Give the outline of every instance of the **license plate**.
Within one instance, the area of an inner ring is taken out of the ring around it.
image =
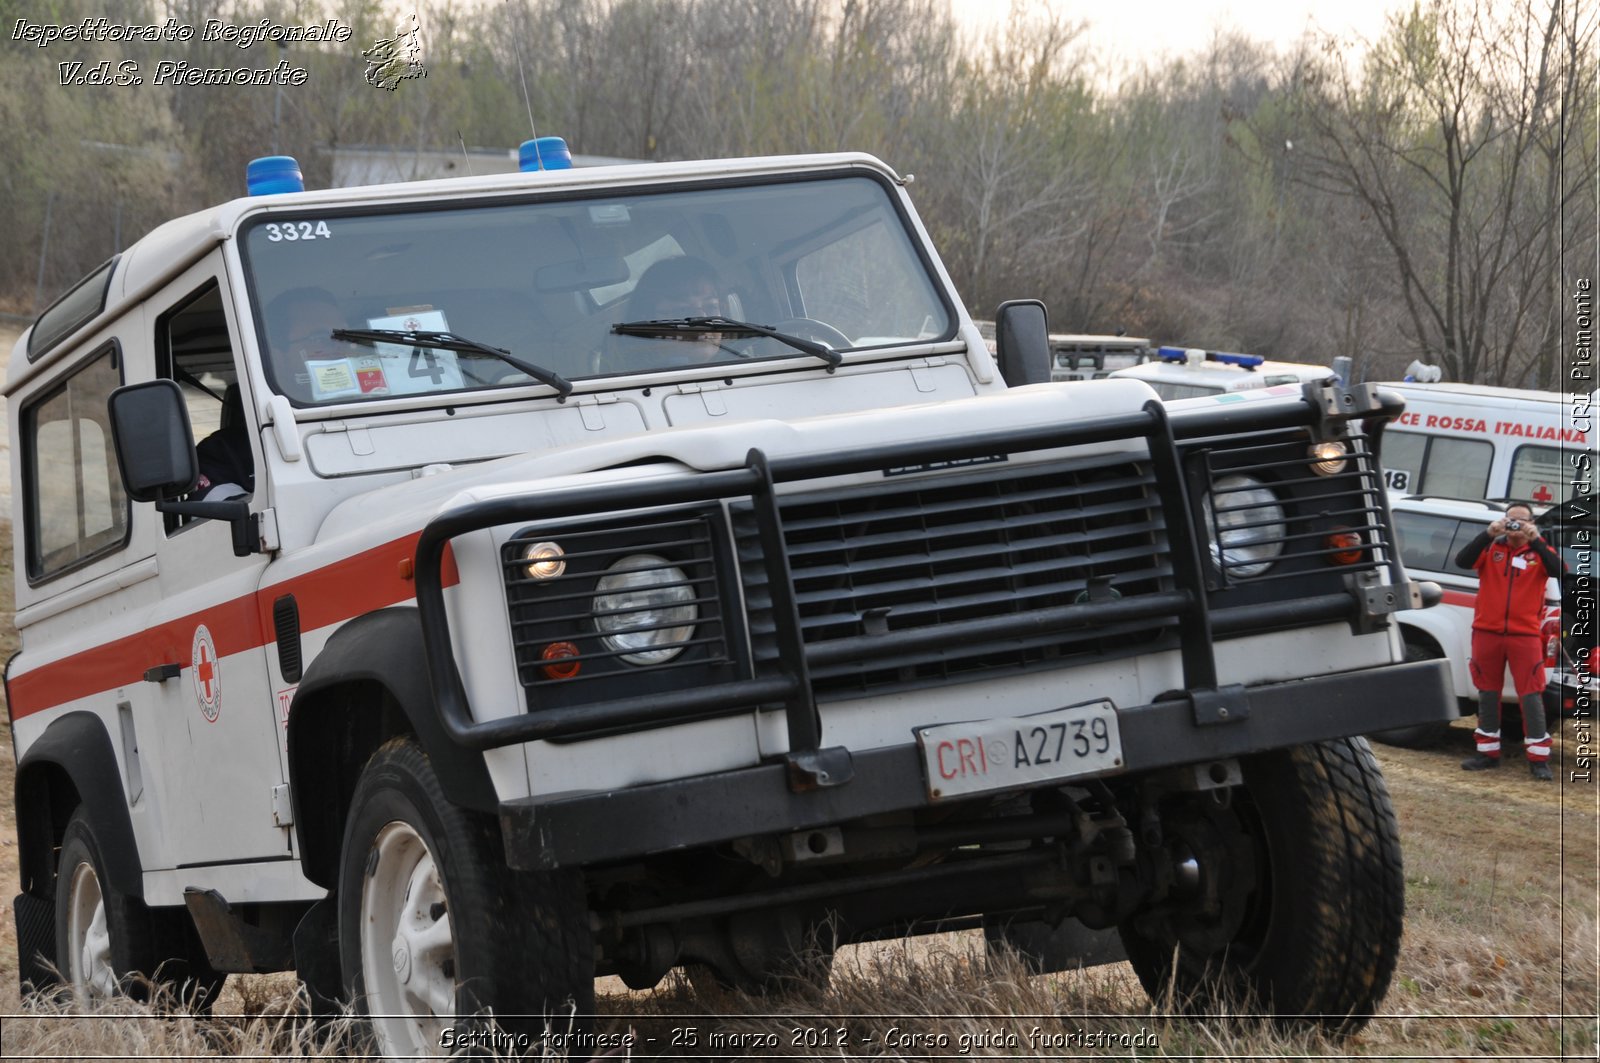
[[[914,730],[923,759],[928,797],[937,800],[1116,771],[1124,767],[1116,709],[1110,701],[1104,700],[1023,717],[1000,718],[919,728]]]

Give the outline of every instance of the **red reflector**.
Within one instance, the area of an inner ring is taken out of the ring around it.
[[[572,642],[557,642],[546,646],[541,653],[541,658],[547,661],[558,662],[544,665],[542,670],[547,678],[559,680],[574,678],[579,674],[581,667],[579,662],[567,658],[575,658],[580,654],[578,649]]]
[[[1345,565],[1358,563],[1363,555],[1361,536],[1352,531],[1345,530],[1332,533],[1325,537],[1323,545],[1326,550],[1333,551],[1328,557],[1329,563]]]

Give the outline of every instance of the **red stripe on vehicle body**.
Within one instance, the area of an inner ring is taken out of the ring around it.
[[[1471,609],[1475,606],[1476,595],[1464,592],[1451,590],[1443,590],[1442,604],[1460,606]]]
[[[302,631],[324,627],[415,598],[414,582],[407,575],[420,533],[414,533],[307,573],[263,587],[257,592],[236,598],[40,666],[10,678],[8,712],[14,720],[117,687],[143,682],[147,669],[174,662],[188,670],[195,627],[203,624],[210,630],[219,658],[260,648],[275,642],[272,603],[287,593],[295,595]],[[442,582],[447,588],[459,582],[459,574],[448,544],[442,562]]]

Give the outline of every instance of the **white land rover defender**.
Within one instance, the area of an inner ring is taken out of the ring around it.
[[[1426,602],[1401,571],[1374,452],[1399,404],[1375,389],[1323,387],[1174,412],[1136,380],[1051,384],[1043,306],[1006,304],[991,357],[892,169],[861,154],[557,170],[244,198],[163,225],[81,281],[22,336],[9,363],[21,652],[7,666],[23,893],[14,902],[24,982],[105,994],[134,972],[211,988],[227,972],[297,970],[319,1000],[353,1000],[389,1056],[440,1053],[444,1028],[489,1008],[502,1025],[592,1005],[598,974],[646,987],[685,963],[744,987],[766,984],[818,926],[822,968],[835,944],[982,924],[998,937],[1045,924],[1115,930],[1145,986],[1203,1007],[1242,989],[1280,1013],[1348,1031],[1384,996],[1402,932],[1402,871],[1394,813],[1362,733],[1453,717],[1444,664],[1407,661],[1391,614]],[[644,291],[659,262],[693,290]]]

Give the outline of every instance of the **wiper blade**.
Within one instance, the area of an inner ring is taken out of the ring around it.
[[[611,332],[623,335],[660,336],[712,331],[726,334],[763,336],[778,340],[802,352],[823,359],[831,368],[842,363],[842,356],[824,344],[785,333],[768,326],[721,317],[687,317],[680,318],[624,322],[612,325]]]
[[[426,348],[485,354],[508,364],[556,390],[562,399],[573,391],[573,385],[556,372],[525,360],[504,349],[444,331],[411,331],[392,329],[334,329],[331,334],[333,339],[369,345],[390,342]]]

